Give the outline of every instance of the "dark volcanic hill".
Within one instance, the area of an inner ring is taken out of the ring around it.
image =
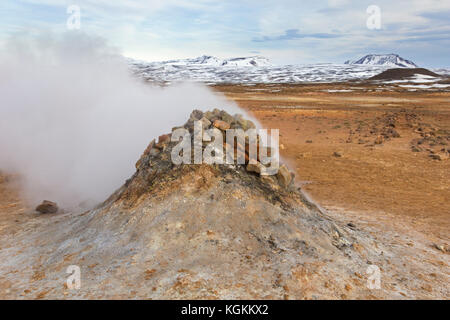
[[[427,69],[423,68],[412,68],[408,69],[402,68],[392,68],[394,69],[389,69],[377,75],[370,78],[368,79],[371,80],[402,80],[413,77],[416,75],[423,75],[435,77],[439,77],[441,76]]]

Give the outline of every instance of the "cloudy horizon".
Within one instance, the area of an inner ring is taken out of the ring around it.
[[[450,1],[426,0],[395,1],[379,0],[375,1],[321,0],[315,2],[286,0],[276,2],[247,0],[219,2],[208,0],[187,1],[183,0],[154,0],[150,1],[120,0],[115,1],[97,0],[3,0],[0,5],[2,16],[0,23],[0,43],[18,33],[37,34],[41,31],[67,32],[68,7],[72,5],[79,6],[81,13],[80,32],[105,38],[110,44],[119,48],[125,56],[141,60],[154,61],[197,57],[205,54],[223,58],[258,55],[267,57],[275,64],[341,63],[370,54],[382,54],[395,53],[421,66],[433,68],[450,67]],[[380,28],[369,28],[366,21],[372,16],[368,9],[372,5],[380,10]]]

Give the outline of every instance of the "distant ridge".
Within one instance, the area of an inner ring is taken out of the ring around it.
[[[270,62],[267,58],[260,56],[239,57],[223,59],[220,59],[216,57],[207,55],[205,55],[195,58],[184,59],[164,61],[158,63],[166,65],[196,65],[215,66],[219,67],[220,66],[245,67],[256,67],[271,66]]]
[[[401,57],[397,54],[369,54],[356,61],[351,61],[349,60],[344,63],[346,64],[369,65],[373,65],[393,67],[408,68],[415,68],[419,67],[413,62],[405,59]]]
[[[132,73],[146,81],[160,83],[180,82],[184,81],[201,82],[209,84],[227,83],[240,84],[271,83],[329,82],[336,82],[356,80],[365,80],[391,68],[399,68],[399,66],[390,64],[375,64],[376,61],[357,62],[362,64],[343,64],[323,63],[303,65],[272,65],[268,59],[261,56],[241,57],[221,59],[208,54],[195,58],[149,62],[130,59],[126,59]],[[450,69],[440,69],[435,71],[440,74],[450,74]]]

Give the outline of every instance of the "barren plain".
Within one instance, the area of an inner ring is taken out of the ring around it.
[[[230,233],[218,230],[223,218],[221,213],[231,209],[222,204],[221,211],[192,209],[205,215],[200,223],[190,215],[168,214],[164,208],[159,216],[149,209],[157,203],[149,204],[140,217],[127,218],[131,209],[119,209],[115,205],[110,211],[68,212],[51,216],[38,214],[23,201],[16,183],[20,177],[4,173],[0,175],[0,252],[3,259],[0,277],[0,297],[30,299],[61,298],[107,298],[118,299],[149,298],[189,298],[384,299],[447,299],[449,295],[450,163],[448,156],[450,137],[450,92],[443,90],[411,90],[400,86],[363,83],[340,83],[334,84],[260,85],[215,85],[213,89],[224,94],[257,119],[266,128],[280,129],[280,151],[283,159],[296,174],[296,183],[341,229],[345,235],[354,235],[355,241],[347,251],[326,250],[317,257],[304,250],[294,254],[282,246],[286,233],[296,222],[310,219],[307,214],[289,224],[280,224],[286,229],[277,229],[278,224],[272,223],[274,239],[256,241],[249,236],[246,228],[262,221],[249,205],[244,209],[249,226],[234,221],[241,218],[229,213]],[[195,208],[206,203],[213,208],[209,193],[221,195],[239,205],[232,192],[222,193],[229,180],[214,179],[208,170],[203,179],[212,182],[176,196],[180,203],[189,198]],[[71,292],[65,285],[65,266],[73,263],[82,265],[86,279],[80,292]],[[381,269],[381,290],[367,290],[365,268],[373,263]],[[221,258],[228,263],[237,262],[234,269],[223,270],[222,264],[208,263],[210,252],[222,252]],[[164,247],[154,245],[155,235],[164,236],[172,254],[151,255],[154,250],[164,251]],[[339,265],[345,273],[332,269],[325,272],[315,265],[304,262],[313,256],[325,266]],[[310,233],[307,243],[320,248],[312,239],[321,232],[300,229],[298,235],[305,237]],[[276,216],[279,223],[288,219],[282,215],[269,216],[268,211],[258,209],[265,221]],[[147,219],[152,232],[139,229],[138,219]],[[230,279],[222,282],[220,277],[208,277],[208,271],[213,275],[229,272]],[[246,245],[227,241],[237,236],[237,229]],[[209,201],[197,202],[199,189]],[[267,273],[250,275],[256,266]],[[349,257],[358,264],[338,264]],[[105,246],[106,238],[122,244]],[[112,217],[110,224],[102,222],[103,217]],[[268,231],[261,225],[259,230],[264,237]],[[239,281],[233,282],[234,275],[240,275]],[[120,256],[108,251],[120,250]],[[242,199],[249,191],[243,190]],[[137,243],[145,240],[145,246]],[[190,182],[184,186],[196,185]]]

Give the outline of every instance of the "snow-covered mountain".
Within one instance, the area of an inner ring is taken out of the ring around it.
[[[237,83],[241,84],[264,83],[288,83],[311,82],[330,82],[367,79],[393,67],[389,64],[331,64],[291,65],[271,65],[268,59],[259,56],[238,58],[222,59],[205,55],[198,58],[157,62],[146,62],[127,59],[129,66],[136,75],[148,81],[165,83],[185,81],[192,81],[212,84],[217,83]],[[444,74],[444,68],[437,73]]]
[[[222,64],[222,61],[216,57],[203,55],[203,56],[195,58],[188,59],[172,60],[160,62],[156,62],[160,64],[171,65],[203,65],[218,66]]]
[[[272,65],[268,59],[264,57],[259,56],[255,56],[253,57],[249,57],[235,58],[227,59],[223,61],[222,66],[227,66],[244,67],[248,66],[255,67],[265,67],[270,66]]]
[[[259,56],[243,57],[224,59],[220,59],[213,56],[204,55],[199,57],[190,59],[171,60],[167,61],[159,62],[154,62],[154,63],[162,65],[182,66],[191,65],[218,66],[241,67],[255,67],[270,66],[271,64],[267,58]]]
[[[351,61],[349,60],[344,63],[346,64],[369,65],[376,65],[390,67],[411,68],[415,68],[419,67],[413,62],[405,59],[396,54],[369,54],[356,61]]]

